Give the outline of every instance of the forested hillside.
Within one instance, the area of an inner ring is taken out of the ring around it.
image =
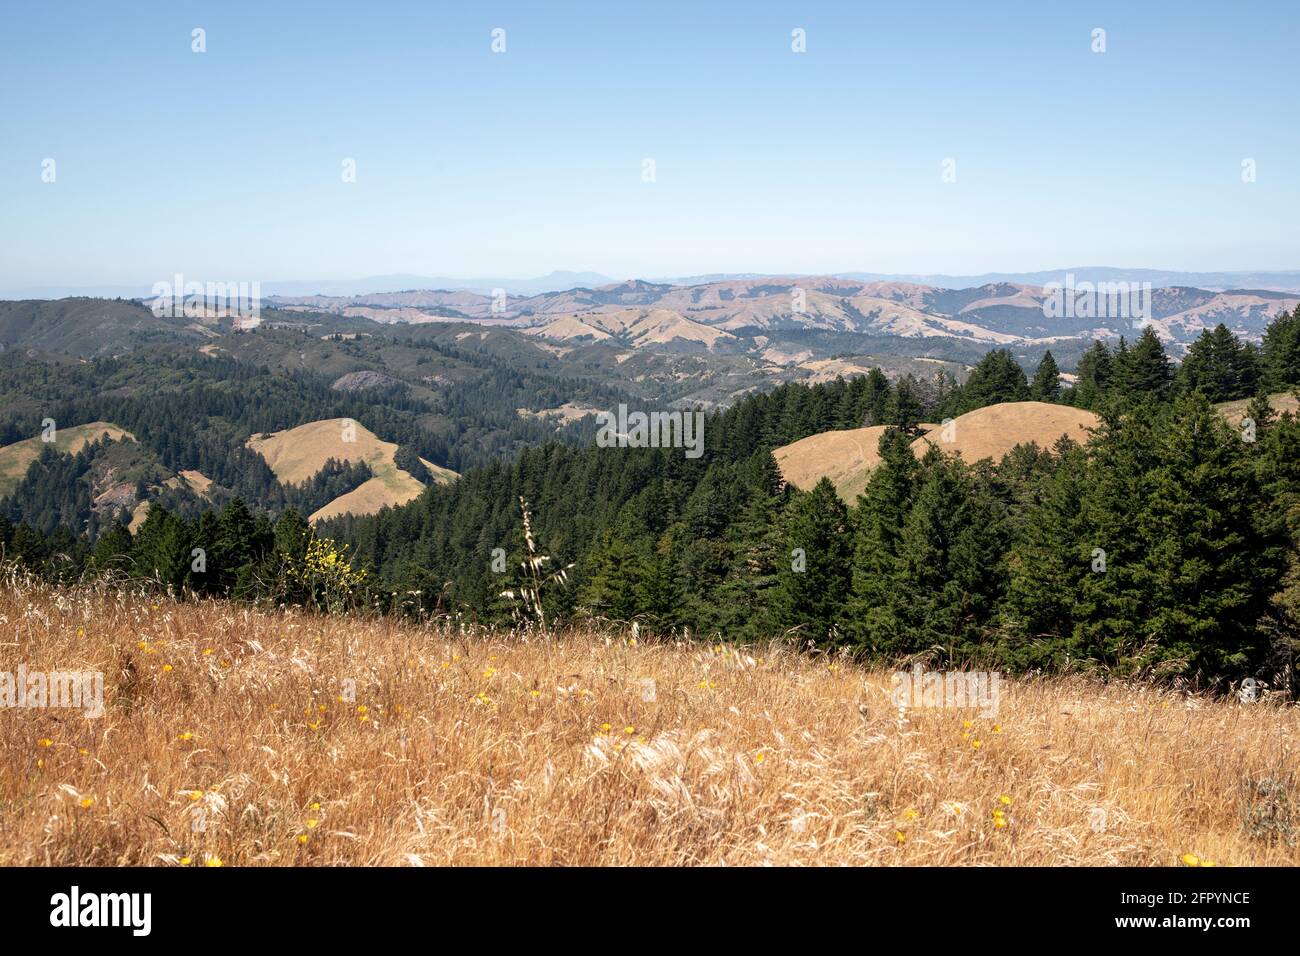
[[[882,656],[925,655],[935,662],[982,662],[1008,669],[1088,667],[1184,676],[1209,684],[1251,677],[1291,687],[1300,597],[1300,420],[1275,413],[1264,396],[1300,386],[1300,315],[1284,314],[1271,324],[1261,349],[1244,345],[1223,328],[1203,335],[1176,370],[1151,330],[1113,349],[1096,343],[1080,366],[1077,385],[1064,389],[1049,354],[1030,377],[1005,350],[989,352],[964,383],[874,374],[812,386],[785,385],[706,419],[704,455],[690,460],[678,449],[580,447],[552,442],[468,471],[452,486],[430,488],[408,506],[318,524],[313,534],[292,509],[278,519],[241,501],[188,520],[156,506],[134,537],[118,526],[92,546],[69,535],[46,541],[25,527],[5,527],[6,549],[56,574],[109,567],[199,591],[328,607],[365,606],[499,622],[538,612],[518,595],[538,582],[519,568],[531,553],[539,577],[565,572],[541,585],[541,608],[551,622],[598,616],[649,628],[739,641],[794,631],[819,645],[844,645]],[[1020,446],[1000,461],[965,462],[932,450],[919,460],[910,447],[918,422],[938,422],[977,407],[1029,399],[1075,404],[1096,411],[1102,422],[1087,445]],[[782,482],[771,449],[820,431],[885,424],[877,465],[856,503],[846,507],[827,480],[804,493]],[[204,397],[231,422],[261,430],[285,380],[230,362],[231,392],[210,384]],[[155,401],[151,415],[126,401],[99,411],[144,436],[166,432],[168,410]],[[357,399],[300,383],[311,395],[364,419]],[[1252,397],[1246,422],[1231,423],[1211,403]],[[166,461],[192,439],[182,430],[158,442]],[[182,361],[171,372],[181,378],[198,372]]]

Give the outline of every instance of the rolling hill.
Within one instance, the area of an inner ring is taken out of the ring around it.
[[[26,474],[31,463],[37,459],[47,445],[38,435],[0,448],[0,497],[11,494]],[[53,445],[60,453],[75,455],[90,442],[103,438],[119,441],[124,440],[135,441],[135,435],[109,422],[97,421],[81,425],[55,429]]]
[[[921,459],[932,445],[971,464],[987,457],[996,462],[1018,445],[1032,442],[1047,450],[1064,434],[1083,444],[1100,419],[1094,413],[1068,406],[1038,402],[1015,402],[982,407],[943,424],[922,424],[923,434],[912,442],[913,453]],[[853,504],[864,489],[879,458],[877,446],[886,426],[874,426],[866,428],[823,432],[775,449],[773,453],[786,481],[803,490],[811,489],[823,476],[830,479],[843,501]]]
[[[281,483],[296,485],[308,480],[324,468],[328,460],[367,463],[374,476],[355,489],[331,501],[308,518],[311,522],[347,514],[362,515],[375,513],[385,506],[404,504],[419,495],[426,485],[395,464],[398,444],[384,441],[360,424],[346,419],[324,419],[272,434],[254,434],[245,445],[262,456]],[[422,460],[438,484],[448,484],[458,475]]]
[[[1039,402],[1010,402],[983,407],[959,416],[947,424],[916,439],[911,446],[918,458],[924,456],[931,446],[939,448],[942,452],[960,457],[969,464],[987,458],[996,462],[1018,445],[1033,442],[1043,449],[1049,449],[1063,435],[1081,444],[1089,439],[1089,430],[1100,423],[1099,416],[1089,411],[1064,405]]]
[[[1097,287],[1094,310],[1062,313],[1050,306],[1059,301],[1050,283],[1066,284],[1064,272],[1039,284],[1000,280],[955,289],[918,283],[821,276],[726,278],[680,284],[636,280],[501,299],[465,290],[389,293],[336,299],[320,296],[276,299],[286,308],[310,308],[342,314],[377,316],[362,309],[388,309],[379,321],[429,321],[448,316],[524,329],[531,335],[560,342],[603,341],[607,335],[632,348],[677,349],[691,346],[753,354],[792,338],[872,336],[921,343],[927,348],[955,348],[960,344],[1037,350],[1085,345],[1094,338],[1135,337],[1137,328],[1118,287]],[[1295,289],[1243,288],[1202,288],[1153,284],[1145,293],[1149,321],[1177,355],[1203,330],[1222,322],[1239,335],[1256,338],[1270,319],[1300,302]],[[841,338],[819,344],[818,359],[847,351]],[[645,334],[631,327],[652,317],[651,327]]]

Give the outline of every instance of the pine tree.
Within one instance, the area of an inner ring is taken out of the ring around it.
[[[854,532],[852,594],[846,631],[856,643],[869,647],[888,646],[895,638],[894,620],[889,608],[901,531],[910,507],[920,466],[912,450],[910,437],[900,429],[889,428],[882,434],[878,446],[879,463],[873,470],[863,492],[859,497],[853,523]]]
[[[1200,394],[1192,394],[1171,406],[1140,405],[1120,424],[1105,427],[1096,446],[1099,467],[1084,501],[1085,519],[1096,546],[1105,549],[1105,571],[1084,578],[1079,605],[1080,635],[1113,666],[1125,671],[1154,668],[1163,673],[1184,673],[1208,682],[1226,676],[1248,674],[1262,659],[1264,643],[1257,625],[1282,574],[1283,550],[1272,525],[1267,500],[1248,458],[1247,446]]]
[[[1078,384],[1075,391],[1076,403],[1081,407],[1095,410],[1110,387],[1113,373],[1113,358],[1109,348],[1103,342],[1095,341],[1078,363]]]
[[[885,424],[891,396],[891,387],[887,378],[878,367],[872,367],[865,377],[865,382],[857,411],[860,425],[866,427]]]
[[[185,584],[190,568],[190,543],[188,531],[184,522],[160,505],[153,505],[135,536],[134,543],[134,562],[138,573],[145,577],[156,579],[163,584],[178,588]]]
[[[1300,306],[1288,313],[1283,311],[1269,324],[1264,333],[1262,347],[1262,362],[1265,387],[1272,391],[1286,390],[1300,384]]]
[[[988,352],[972,370],[965,383],[951,398],[948,409],[954,416],[979,408],[998,403],[1025,401],[1029,395],[1029,385],[1024,372],[1009,350],[995,349]]]
[[[922,415],[922,407],[913,377],[909,375],[900,379],[895,383],[884,410],[883,423],[914,433]]]
[[[641,566],[639,575],[634,587],[637,604],[638,615],[655,633],[668,633],[682,624],[683,588],[674,575],[674,563],[671,559],[669,541],[666,535],[646,557]]]
[[[1172,367],[1161,343],[1152,326],[1146,326],[1132,347],[1128,349],[1121,338],[1121,352],[1116,357],[1114,373],[1114,390],[1122,402],[1129,403],[1141,400],[1145,396],[1164,397],[1167,393],[1172,380]]]
[[[1044,355],[1038,367],[1029,390],[1029,400],[1044,402],[1054,402],[1059,399],[1061,388],[1061,382],[1058,366],[1049,349]]]
[[[1204,330],[1190,347],[1177,376],[1180,387],[1186,391],[1199,391],[1212,402],[1235,400],[1253,394],[1258,386],[1260,374],[1257,357],[1253,348],[1237,339],[1221,322],[1213,331]]]
[[[782,553],[783,540],[780,519],[790,495],[790,489],[784,485],[777,463],[771,454],[765,454],[757,464],[754,475],[746,484],[746,496],[738,517],[731,527],[731,562],[726,577],[711,594],[713,610],[699,625],[705,630],[738,640],[755,640],[776,630],[774,606],[778,580],[783,567],[789,567],[788,556]]]
[[[881,648],[895,654],[910,654],[941,649],[945,662],[963,663],[985,655],[985,642],[1005,585],[1005,525],[1001,506],[994,496],[989,476],[931,448],[921,463],[921,471],[908,514],[900,533],[887,604],[887,620]]]
[[[1247,407],[1245,417],[1254,423],[1257,435],[1271,425],[1277,417],[1276,412],[1266,394],[1259,393],[1252,398]]]
[[[1001,612],[1005,627],[1004,661],[1018,668],[1059,665],[1080,654],[1074,638],[1075,604],[1082,581],[1094,559],[1081,508],[1088,481],[1087,456],[1083,448],[1063,437],[1057,444],[1053,472],[1042,485],[1039,499],[1018,523],[1010,557],[1007,596]]]
[[[637,587],[646,574],[646,556],[643,551],[626,541],[611,528],[605,532],[587,562],[590,567],[580,598],[580,603],[594,614],[618,621],[629,622],[636,618],[639,608]]]
[[[101,571],[114,571],[120,573],[128,573],[131,567],[132,536],[126,523],[119,520],[112,523],[107,531],[102,532],[96,541],[92,554],[92,561],[95,568]]]
[[[786,629],[798,626],[803,634],[819,644],[838,640],[851,580],[852,568],[847,510],[829,479],[824,476],[810,492],[797,494],[788,506],[785,527],[786,552],[792,559],[781,569],[775,603],[778,626]]]

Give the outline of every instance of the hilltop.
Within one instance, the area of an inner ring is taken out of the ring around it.
[[[1083,445],[1101,420],[1089,410],[1041,402],[1007,402],[979,408],[951,420],[949,426],[922,423],[918,428],[921,433],[910,446],[919,459],[932,447],[972,463],[987,458],[997,463],[1018,445],[1032,443],[1047,451],[1064,435]],[[844,502],[852,504],[864,489],[874,467],[879,463],[878,444],[887,427],[874,426],[856,429],[839,429],[818,433],[774,449],[773,453],[785,480],[802,490],[809,490],[823,477],[829,478]],[[1216,406],[1225,419],[1236,426],[1245,415],[1249,399],[1220,403]],[[1300,407],[1293,393],[1275,393],[1268,398],[1275,412],[1295,414]]]
[[[11,494],[21,481],[30,466],[47,446],[51,446],[60,453],[75,455],[91,442],[102,439],[135,441],[135,435],[109,422],[100,421],[63,428],[55,428],[52,441],[47,443],[39,436],[17,442],[0,448],[0,497]]]
[[[383,441],[367,428],[353,421],[339,418],[316,421],[272,434],[255,434],[248,439],[246,446],[260,455],[283,484],[302,484],[323,470],[329,460],[344,462],[365,462],[373,476],[354,489],[334,499],[310,515],[310,522],[346,514],[362,515],[374,513],[383,507],[403,504],[419,495],[426,484],[396,464],[397,443]],[[454,472],[420,459],[431,479],[438,484],[446,484],[458,477]]]
[[[918,427],[922,434],[911,443],[912,450],[919,459],[932,447],[972,463],[988,457],[996,463],[1018,445],[1032,443],[1047,451],[1064,435],[1084,444],[1100,418],[1088,410],[1040,402],[1008,402],[980,408],[954,418],[946,425],[924,424]],[[879,461],[877,446],[886,429],[885,425],[858,429],[825,431],[777,448],[773,453],[786,481],[803,490],[809,490],[823,477],[829,478],[845,503],[854,503]]]

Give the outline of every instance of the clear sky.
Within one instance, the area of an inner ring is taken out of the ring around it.
[[[152,283],[178,272],[203,281],[344,278],[399,272],[446,276],[535,276],[555,269],[594,270],[621,278],[723,272],[942,272],[956,274],[1097,265],[1207,270],[1300,269],[1300,2],[690,3],[102,2],[6,2],[0,15],[0,287]],[[791,52],[793,29],[805,29],[807,53]],[[193,29],[206,30],[206,53],[192,53]],[[505,29],[505,53],[492,52],[492,30]],[[1255,160],[1256,182],[1242,182],[1242,160]],[[942,181],[943,160],[955,159],[956,182]],[[343,160],[355,160],[356,182],[343,182]],[[1092,52],[1096,27],[1105,29],[1105,53]],[[44,160],[54,159],[55,182],[42,182]],[[654,160],[655,182],[643,182],[644,160]]]

